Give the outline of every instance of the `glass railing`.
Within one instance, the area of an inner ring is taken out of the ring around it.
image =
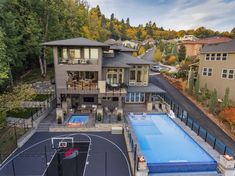
[[[189,127],[199,136],[213,148],[221,154],[227,154],[235,157],[235,151],[234,151],[223,143],[222,141],[217,138],[200,125],[200,124],[191,117],[190,116],[188,112],[173,101],[166,95],[160,95],[164,100],[166,102],[170,105],[172,110],[175,114],[177,118],[178,118],[183,122]]]
[[[78,59],[65,59],[59,58],[58,63],[59,64],[75,65],[97,65],[98,63],[98,59],[83,59],[85,58]]]

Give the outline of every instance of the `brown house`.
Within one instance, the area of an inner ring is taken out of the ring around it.
[[[200,82],[200,86],[201,88],[205,86],[206,83],[208,88],[210,90],[212,90],[217,89],[218,97],[222,99],[224,96],[226,88],[230,88],[230,96],[229,98],[235,102],[235,40],[232,40],[232,41],[224,43],[217,44],[213,44],[205,45],[202,49],[200,56],[199,69],[198,74]]]
[[[200,52],[203,46],[207,44],[211,44],[222,43],[226,42],[231,41],[231,39],[226,37],[211,37],[213,38],[208,38],[202,39],[191,41],[182,41],[182,44],[185,46],[186,50],[186,57],[194,57],[198,55],[199,55]]]

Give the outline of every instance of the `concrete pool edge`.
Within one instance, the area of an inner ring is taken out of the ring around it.
[[[151,167],[155,166],[159,168],[160,167],[163,169],[156,169],[159,171],[154,173],[158,173],[164,174],[169,173],[174,174],[183,173],[188,173],[193,172],[197,173],[200,172],[204,172],[208,173],[210,172],[217,173],[218,175],[217,167],[217,163],[219,154],[211,148],[209,149],[213,151],[217,154],[210,154],[212,153],[208,151],[208,146],[211,147],[206,143],[208,145],[206,150],[201,144],[202,141],[198,142],[198,139],[195,139],[195,135],[193,135],[189,134],[189,130],[185,130],[186,126],[182,127],[182,124],[178,124],[178,122],[175,118],[171,118],[167,113],[151,113],[146,112],[144,113],[139,112],[139,113],[127,113],[128,123],[129,121],[128,126],[131,127],[131,131],[134,133],[130,136],[133,136],[135,141],[140,145],[134,130],[131,117],[133,117],[133,115],[166,115],[171,121],[173,123],[196,145],[211,159],[211,161],[193,162],[182,163],[178,162],[166,163],[148,163],[149,173],[151,173],[155,170]],[[163,167],[168,167],[170,166],[174,166],[178,167],[183,166],[189,167],[185,170],[186,169],[175,169],[171,170],[167,169],[167,172],[165,172]],[[140,149],[140,153],[143,154],[140,147],[139,146]],[[204,166],[208,165],[207,166],[207,167]]]

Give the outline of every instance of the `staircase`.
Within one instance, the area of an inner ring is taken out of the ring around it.
[[[35,131],[40,132],[48,132],[49,130],[49,126],[50,128],[51,123],[47,122],[41,122],[38,126],[37,130]]]

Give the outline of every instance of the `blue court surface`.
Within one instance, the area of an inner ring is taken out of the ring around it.
[[[164,114],[149,114],[145,116],[139,115],[130,116],[131,124],[133,128],[139,144],[142,151],[147,161],[150,172],[155,173],[186,172],[195,172],[212,171],[216,171],[216,161],[202,148],[187,134],[168,116]]]
[[[36,132],[25,145],[17,150],[13,154],[0,168],[0,176],[37,176],[42,175],[49,176],[61,174],[64,176],[70,176],[74,175],[83,176],[105,176],[103,175],[112,176],[130,176],[129,163],[127,155],[127,152],[123,135],[113,135],[109,132],[80,133],[66,133],[44,132]],[[71,150],[53,149],[51,143],[51,137],[63,137],[74,137],[75,144]],[[73,151],[73,149],[78,149],[78,155],[75,157],[65,159],[65,156],[70,155]]]

